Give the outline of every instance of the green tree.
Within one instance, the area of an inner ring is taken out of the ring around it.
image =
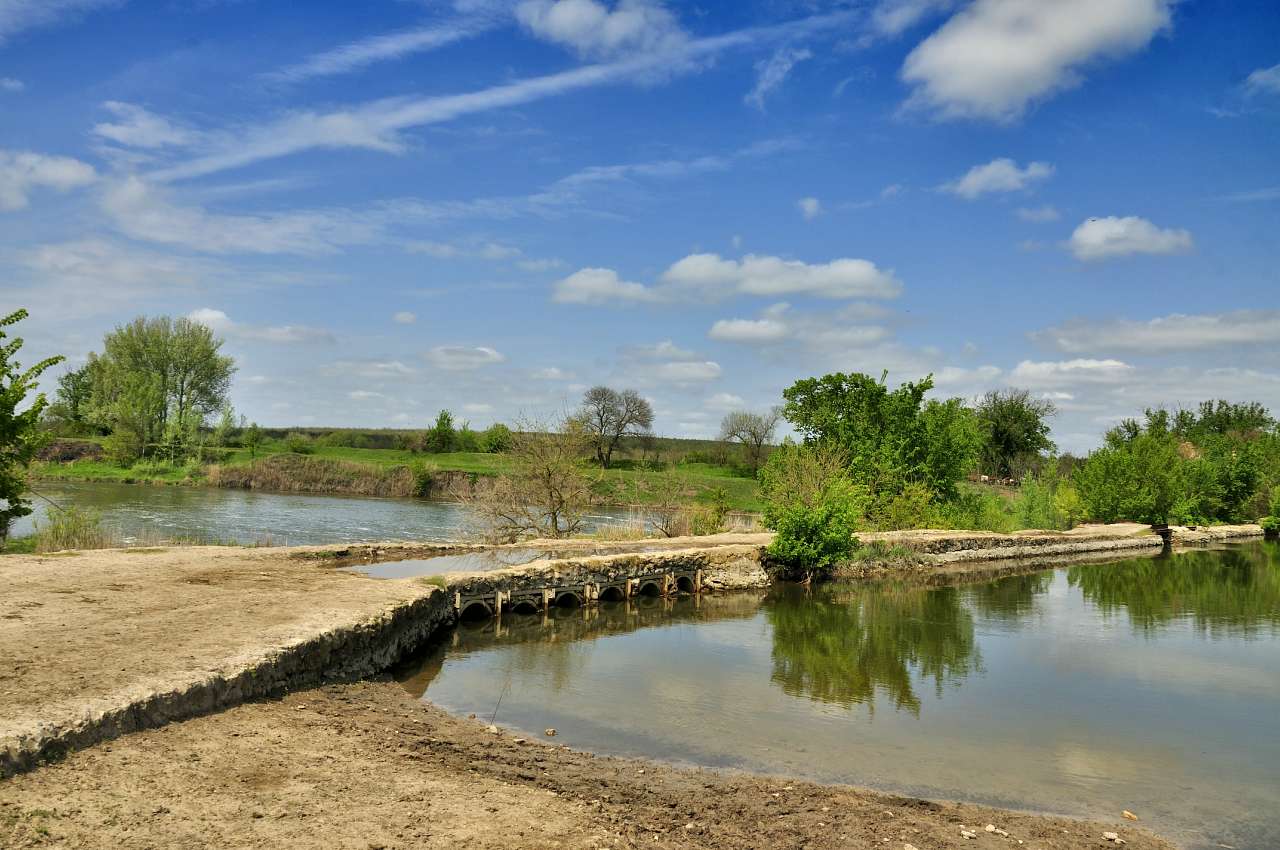
[[[245,448],[249,450],[251,459],[256,458],[256,454],[263,441],[263,435],[262,430],[256,422],[252,422],[248,427],[243,430],[242,443]]]
[[[10,328],[29,316],[26,310],[20,309],[0,319],[0,505],[0,545],[6,543],[13,520],[31,514],[30,501],[24,497],[27,490],[27,470],[45,441],[38,428],[40,417],[47,403],[44,393],[37,392],[39,375],[64,359],[59,356],[47,358],[24,370],[14,358],[23,345],[22,337],[15,337],[6,342],[8,334],[4,329]]]
[[[58,378],[57,404],[60,405],[67,422],[78,432],[83,432],[88,425],[88,417],[92,394],[92,376],[90,372],[90,365],[86,364],[79,369],[69,370]]]
[[[449,410],[441,410],[433,427],[428,430],[424,437],[424,450],[431,453],[447,453],[455,450],[456,440],[456,432],[453,417]]]
[[[181,424],[196,420],[202,425],[206,418],[226,405],[230,382],[235,369],[233,359],[220,354],[222,343],[208,327],[185,318],[141,317],[106,334],[101,355],[90,355],[89,371],[92,376],[92,406],[95,418],[112,431],[128,430],[128,441],[146,446],[162,442],[166,436],[191,432]],[[179,427],[169,427],[172,419]]]
[[[509,427],[501,423],[495,423],[483,432],[480,438],[480,450],[487,453],[502,453],[507,451],[511,448],[513,441],[513,435]]]
[[[1056,446],[1049,438],[1049,426],[1046,420],[1057,412],[1052,401],[1034,398],[1025,388],[990,391],[977,403],[976,414],[983,431],[982,468],[984,472],[1003,478],[1013,477],[1024,470],[1028,460],[1037,457],[1042,453],[1056,451]]]

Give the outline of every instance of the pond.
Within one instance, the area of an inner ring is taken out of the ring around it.
[[[452,711],[488,719],[501,699],[497,722],[535,735],[554,726],[560,742],[602,753],[651,757],[863,785],[902,793],[1117,820],[1125,808],[1138,814],[1144,825],[1190,848],[1225,846],[1271,850],[1280,846],[1280,552],[1274,544],[1257,544],[1066,568],[963,586],[930,588],[889,584],[840,584],[815,588],[779,587],[767,593],[636,602],[523,616],[460,627],[449,641],[402,673],[407,688]]]
[[[468,509],[457,503],[420,500],[274,493],[201,487],[132,485],[128,484],[43,482],[36,485],[39,493],[60,506],[74,505],[100,512],[104,524],[118,533],[125,543],[172,539],[249,544],[297,545],[392,540],[436,541],[460,539],[469,533]],[[11,534],[16,537],[32,533],[34,523],[52,509],[42,498],[33,498],[36,513],[17,522]],[[627,509],[601,509],[588,519],[590,528],[631,519]]]

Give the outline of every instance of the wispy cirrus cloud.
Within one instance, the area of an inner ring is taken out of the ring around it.
[[[263,75],[264,79],[279,83],[296,83],[317,77],[334,76],[359,71],[380,62],[396,60],[410,55],[439,49],[479,35],[494,26],[495,22],[491,17],[467,17],[455,20],[366,37],[313,55],[300,62]]]
[[[207,307],[202,307],[188,313],[187,318],[208,327],[218,333],[236,339],[284,344],[317,343],[331,344],[337,341],[332,332],[325,329],[299,325],[266,326],[249,324],[233,321],[225,311]]]
[[[16,34],[29,29],[51,26],[74,19],[97,8],[119,5],[124,0],[4,0],[0,5],[0,45]]]
[[[154,170],[148,177],[163,182],[197,177],[310,150],[353,148],[398,153],[408,148],[402,130],[447,122],[469,115],[516,106],[585,89],[648,78],[655,69],[694,68],[683,64],[734,49],[760,46],[828,28],[852,17],[850,12],[806,18],[774,26],[743,29],[716,36],[691,40],[669,49],[587,65],[552,74],[518,80],[460,94],[421,97],[405,96],[379,99],[329,111],[295,110],[268,122],[229,132],[208,133],[202,143],[193,146],[190,159]]]
[[[757,78],[755,85],[744,97],[744,102],[763,112],[766,99],[783,84],[797,64],[813,57],[814,53],[806,48],[780,47],[771,57],[756,64]]]
[[[30,195],[35,189],[48,189],[59,192],[65,192],[91,184],[98,178],[93,166],[73,158],[43,154],[30,151],[15,151],[0,149],[0,212],[21,210],[28,206]]]

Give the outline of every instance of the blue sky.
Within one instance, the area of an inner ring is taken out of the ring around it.
[[[1280,403],[1280,6],[1264,0],[945,0],[670,2],[655,0],[381,0],[285,4],[256,0],[0,0],[0,310],[28,306],[27,358],[62,352],[78,363],[109,328],[140,314],[190,315],[212,324],[240,363],[232,398],[238,411],[266,425],[422,426],[443,406],[477,425],[566,410],[594,382],[638,389],[653,401],[661,434],[711,436],[727,409],[770,407],[796,378],[836,371],[888,372],[892,383],[934,373],[941,394],[971,396],[999,386],[1025,386],[1059,405],[1053,432],[1063,449],[1087,450],[1113,422],[1151,405],[1177,406],[1216,396]]]

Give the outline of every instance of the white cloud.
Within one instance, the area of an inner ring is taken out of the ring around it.
[[[55,24],[96,8],[117,4],[122,0],[3,0],[0,4],[0,44],[4,43],[8,38],[24,30]]]
[[[1020,361],[1010,375],[1013,383],[1037,388],[1047,386],[1098,383],[1113,383],[1128,379],[1135,369],[1130,365],[1116,359],[1075,359],[1066,361]]]
[[[415,323],[417,318],[413,312],[407,311],[398,311],[392,316],[394,323],[404,325],[410,325]]]
[[[689,38],[674,16],[662,3],[655,0],[619,0],[613,8],[597,0],[523,0],[515,8],[516,19],[536,37],[569,47],[583,57],[599,59],[628,54],[669,51],[684,44]]]
[[[317,77],[338,75],[358,71],[379,62],[398,59],[408,55],[435,50],[477,35],[487,29],[489,23],[479,18],[469,18],[444,23],[436,26],[415,28],[363,38],[311,56],[303,61],[264,75],[267,79],[291,83]]]
[[[709,338],[719,341],[759,344],[780,341],[787,338],[790,332],[787,324],[781,321],[766,318],[757,320],[743,319],[723,319],[715,322],[708,333]]]
[[[46,188],[64,192],[90,184],[96,179],[96,173],[92,166],[70,157],[52,156],[26,151],[12,151],[0,149],[0,211],[13,211],[25,208],[29,202],[29,195],[33,189]]]
[[[167,119],[157,115],[138,105],[116,101],[107,101],[102,106],[118,118],[116,122],[97,123],[92,129],[93,134],[129,147],[153,149],[171,146],[185,146],[197,140],[198,134],[189,129],[177,126]]]
[[[1143,322],[1124,320],[1071,322],[1033,334],[1033,338],[1048,342],[1063,351],[1074,353],[1090,353],[1106,351],[1131,351],[1145,353],[1156,353],[1199,350],[1220,347],[1250,345],[1280,346],[1280,310],[1241,310],[1229,313],[1192,315],[1174,314]]]
[[[531,376],[534,380],[561,381],[573,380],[575,376],[571,373],[565,371],[557,367],[549,367],[532,371]]]
[[[0,91],[15,93],[22,92],[25,88],[25,83],[18,79],[6,77],[0,77]]]
[[[553,299],[559,303],[601,304],[613,301],[628,302],[647,302],[659,299],[655,292],[642,284],[622,280],[614,270],[605,268],[584,268],[555,283]]]
[[[770,58],[756,64],[757,79],[753,89],[744,96],[744,102],[764,112],[766,98],[781,86],[794,67],[800,62],[812,58],[813,54],[809,49],[787,47],[781,47]]]
[[[931,15],[948,10],[955,4],[955,0],[881,0],[871,12],[871,23],[876,32],[885,36],[896,36]]]
[[[1044,223],[1056,221],[1061,217],[1057,209],[1050,205],[1043,205],[1043,206],[1031,208],[1019,208],[1016,212],[1018,218],[1024,221],[1036,223]]]
[[[1280,64],[1266,68],[1261,68],[1252,72],[1245,81],[1246,90],[1252,94],[1280,94]]]
[[[1144,48],[1158,32],[1170,25],[1173,0],[975,0],[909,53],[902,70],[902,79],[916,87],[907,106],[932,109],[945,118],[965,117],[1008,120],[1018,117],[1031,103],[1082,82],[1082,70],[1101,59],[1119,57]]]
[[[494,261],[506,260],[521,256],[521,250],[515,247],[491,241],[476,240],[466,241],[460,244],[423,240],[416,240],[405,243],[406,252],[413,254],[423,254],[439,259],[477,258]]]
[[[1234,203],[1248,203],[1267,202],[1280,200],[1280,186],[1272,186],[1254,190],[1233,193],[1222,197],[1222,200]]]
[[[188,319],[207,326],[212,330],[225,336],[246,340],[287,344],[304,343],[332,343],[336,341],[334,335],[328,330],[298,325],[270,326],[247,325],[233,321],[225,312],[213,308],[203,307],[192,311],[186,315]]]
[[[549,271],[565,266],[565,262],[558,258],[533,258],[518,261],[516,265],[522,270],[535,273]]]
[[[387,361],[369,360],[352,361],[344,360],[331,363],[321,369],[326,374],[377,380],[382,379],[397,379],[409,377],[416,374],[416,370],[400,361],[394,360]]]
[[[1013,159],[999,158],[988,163],[972,167],[965,175],[941,186],[943,190],[972,201],[985,194],[1021,191],[1028,188],[1032,183],[1048,179],[1054,172],[1054,166],[1043,162],[1032,162],[1021,169]]]
[[[708,382],[720,377],[722,370],[718,363],[711,361],[680,361],[658,364],[654,369],[654,375],[660,381],[678,384],[686,384]]]
[[[741,396],[725,392],[721,392],[713,395],[705,402],[707,407],[717,410],[728,410],[739,409],[745,406],[745,401]]]
[[[725,259],[716,254],[694,254],[677,261],[664,272],[656,286],[622,280],[615,270],[604,268],[585,268],[557,282],[553,297],[557,302],[599,304],[611,302],[673,302],[702,299],[715,299],[734,295],[771,296],[802,294],[835,299],[860,298],[894,298],[901,292],[902,284],[890,271],[881,270],[868,260],[843,258],[826,263],[813,264],[771,256],[747,255],[741,260]]]
[[[182,245],[207,253],[282,254],[332,254],[339,246],[368,243],[379,237],[382,221],[378,216],[363,216],[343,209],[243,215],[213,213],[197,205],[180,205],[171,201],[164,190],[137,177],[129,177],[107,186],[100,203],[120,231],[136,239],[165,244]]]
[[[1161,229],[1146,219],[1132,216],[1114,217],[1090,218],[1079,225],[1072,234],[1068,244],[1076,258],[1085,261],[1093,261],[1134,254],[1171,254],[1187,252],[1194,246],[1190,231],[1182,229]]]
[[[504,362],[506,357],[491,347],[436,346],[423,355],[431,366],[446,371],[461,371],[472,370]]]
[[[821,202],[816,197],[805,197],[797,201],[797,206],[806,220],[812,220],[821,214],[822,210]]]
[[[891,272],[882,270],[869,260],[842,258],[826,263],[813,264],[771,256],[747,255],[740,261],[722,258],[716,254],[694,254],[676,262],[662,276],[663,283],[678,290],[716,294],[734,292],[747,295],[775,296],[793,294],[805,294],[829,298],[894,298],[901,292],[902,284]]]

